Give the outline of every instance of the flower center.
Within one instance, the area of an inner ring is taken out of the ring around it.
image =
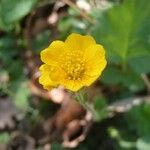
[[[85,71],[85,64],[83,59],[82,58],[82,53],[80,52],[74,52],[66,56],[65,62],[63,66],[64,69],[67,74],[67,79],[70,80],[80,80],[82,78]]]

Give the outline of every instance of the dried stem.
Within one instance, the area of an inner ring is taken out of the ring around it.
[[[115,102],[109,105],[107,109],[108,109],[109,113],[109,116],[112,117],[116,114],[120,113],[124,113],[128,111],[134,107],[135,106],[137,106],[143,103],[150,103],[150,96],[147,96],[143,97],[136,97],[122,100]]]
[[[62,0],[62,1],[71,7],[75,10],[79,12],[81,16],[91,23],[91,24],[95,24],[97,22],[95,20],[89,17],[86,13],[76,6],[77,5],[72,2],[73,1],[67,0]]]

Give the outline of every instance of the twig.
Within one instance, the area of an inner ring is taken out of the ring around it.
[[[128,111],[134,107],[135,106],[137,106],[143,103],[143,102],[148,103],[150,103],[150,96],[147,96],[143,97],[136,97],[128,99],[125,99],[118,102],[112,103],[114,104],[109,105],[107,109],[108,109],[110,117],[112,117],[116,114],[119,113],[123,113]]]
[[[95,20],[89,17],[86,13],[76,6],[77,5],[72,2],[73,1],[67,0],[62,0],[62,1],[71,7],[75,10],[79,12],[81,16],[91,23],[91,24],[95,24],[97,22]]]

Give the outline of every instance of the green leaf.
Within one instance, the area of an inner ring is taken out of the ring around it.
[[[128,71],[124,72],[120,69],[116,67],[110,66],[109,67],[108,66],[102,75],[101,80],[104,84],[109,85],[117,85],[119,84],[123,86],[123,87],[127,87],[130,91],[136,92],[144,89],[145,87],[144,81],[142,79],[137,73],[128,69]]]
[[[140,136],[149,136],[150,134],[150,104],[145,103],[141,104],[143,105],[137,106],[133,108],[126,114],[126,118],[128,122],[129,127],[133,130],[137,132],[136,133]],[[134,122],[134,125],[131,123]],[[144,102],[144,97],[143,100]]]
[[[149,73],[150,71],[150,56],[142,56],[144,57],[140,56],[142,57],[137,57],[129,60],[129,62],[128,62],[131,68],[132,67],[137,73],[141,74],[142,73]]]
[[[0,29],[5,31],[9,31],[9,30],[13,29],[14,25],[12,24],[8,24],[4,23],[3,19],[2,18],[1,16],[0,19]],[[2,13],[1,11],[1,7],[0,9],[0,17]]]
[[[121,82],[122,77],[122,73],[121,70],[117,69],[119,68],[108,66],[110,67],[107,67],[101,77],[101,81],[106,84],[109,85],[115,85]],[[113,80],[112,78],[113,76]]]
[[[32,9],[35,5],[37,1],[38,0],[12,0],[14,1],[10,0],[1,0],[0,5],[0,27],[5,28],[5,24],[6,26],[7,24],[8,28],[11,28],[12,24],[18,21],[28,14]]]
[[[97,23],[93,28],[92,32],[97,41],[98,42],[103,44],[106,49],[106,53],[108,57],[108,61],[112,62],[113,63],[122,63],[123,65],[128,63],[128,61],[138,57],[150,55],[150,43],[149,39],[150,33],[150,27],[149,29],[150,23],[149,15],[150,13],[150,1],[144,0],[124,0],[120,5],[116,5],[110,9],[104,12],[104,15],[100,15],[99,19]]]
[[[109,85],[122,85],[124,87],[128,88],[130,91],[135,92],[142,90],[145,88],[145,84],[141,77],[135,72],[131,70],[129,70],[129,69],[125,72],[116,67],[110,66],[109,67],[108,66],[102,75],[101,80],[104,84]]]
[[[131,91],[136,92],[144,89],[145,88],[145,84],[141,77],[139,75],[132,71],[128,70],[129,71],[125,73],[124,72],[121,80],[121,84],[126,87]]]

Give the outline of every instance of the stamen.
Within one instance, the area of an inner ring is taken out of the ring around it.
[[[83,61],[82,58],[82,53],[78,51],[75,51],[70,54],[66,54],[65,59],[65,65],[64,63],[63,68],[67,74],[67,79],[70,80],[81,80],[81,79],[83,76],[85,69],[84,59]]]

